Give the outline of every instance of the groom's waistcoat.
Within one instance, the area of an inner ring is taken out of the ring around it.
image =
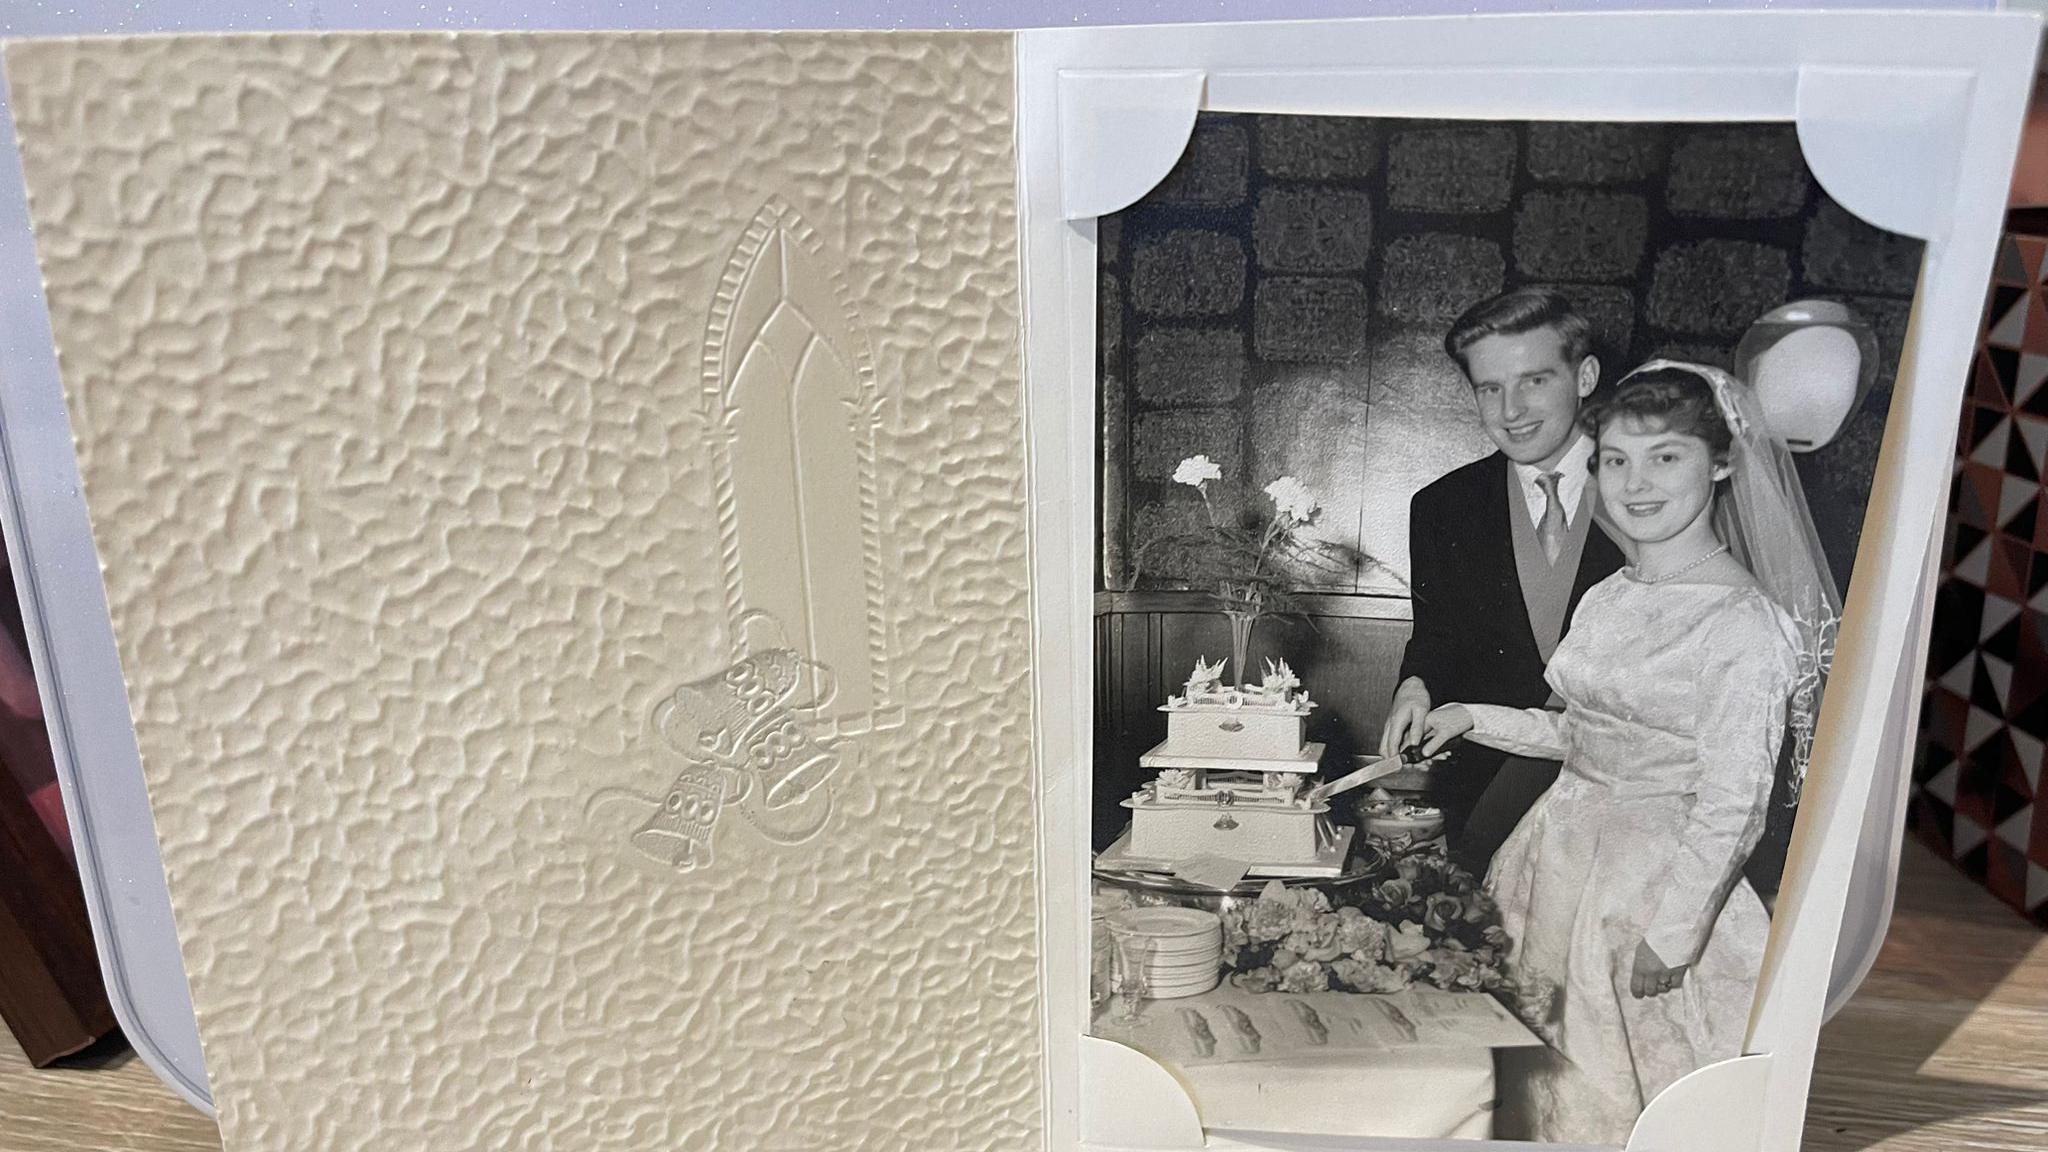
[[[1400,677],[1420,676],[1437,703],[1458,701],[1538,708],[1551,698],[1542,670],[1585,590],[1622,567],[1623,555],[1602,529],[1593,526],[1592,503],[1598,496],[1589,489],[1582,495],[1564,552],[1553,567],[1544,556],[1507,457],[1496,453],[1450,473],[1418,491],[1411,501],[1410,558],[1414,628],[1403,658]]]
[[[1588,484],[1581,492],[1580,507],[1571,511],[1566,539],[1555,563],[1546,556],[1535,525],[1527,514],[1519,479],[1511,465],[1505,472],[1510,535],[1520,588],[1531,633],[1546,666],[1566,626],[1583,552],[1592,521],[1591,502],[1599,499]]]

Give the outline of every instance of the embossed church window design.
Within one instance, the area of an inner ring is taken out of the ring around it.
[[[745,230],[721,278],[706,336],[702,397],[712,422],[728,609],[735,626],[748,611],[764,611],[781,623],[795,647],[837,676],[836,696],[813,682],[812,694],[832,700],[820,717],[835,734],[853,734],[902,722],[890,669],[890,634],[883,601],[883,544],[875,474],[880,402],[869,346],[849,298],[843,266],[794,210],[771,198]]]
[[[657,797],[626,786],[601,789],[585,809],[591,819],[614,803],[629,803],[642,813],[629,843],[644,856],[684,873],[708,866],[720,818],[734,811],[770,843],[796,844],[821,833],[832,814],[831,777],[858,768],[862,753],[853,737],[903,722],[890,668],[891,638],[884,602],[883,542],[875,473],[880,401],[868,345],[849,300],[843,269],[793,209],[771,198],[744,231],[721,278],[707,329],[701,399],[710,424],[732,663],[716,673],[683,684],[655,708],[650,724],[664,749],[682,759],[664,794]]]

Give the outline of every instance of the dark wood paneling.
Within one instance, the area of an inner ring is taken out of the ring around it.
[[[38,708],[14,581],[4,560],[0,560],[0,723],[0,1019],[15,1036],[29,1059],[38,1066],[81,1049],[113,1031],[117,1025],[101,979],[84,894],[66,844],[57,840],[69,830],[50,826],[29,798],[39,790],[55,788],[56,773],[47,734]]]
[[[113,1030],[116,1023],[101,982],[87,911],[77,875],[13,780],[0,770],[0,1016],[33,1063],[40,1065],[83,1048]]]

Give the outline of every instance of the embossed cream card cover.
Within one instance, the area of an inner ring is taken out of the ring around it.
[[[225,1139],[229,1149],[842,1148],[887,1131],[905,1147],[1024,1147],[1040,1125],[1033,779],[1009,35],[478,35],[131,38],[10,44],[5,54],[66,392]]]

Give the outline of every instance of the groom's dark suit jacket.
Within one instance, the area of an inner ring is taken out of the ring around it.
[[[1413,631],[1404,654],[1399,678],[1420,677],[1428,687],[1433,705],[1461,702],[1541,708],[1551,692],[1543,677],[1545,662],[1532,631],[1515,558],[1510,515],[1527,515],[1526,505],[1510,485],[1510,461],[1498,452],[1451,472],[1418,491],[1411,500],[1410,549]],[[1455,839],[1464,818],[1498,771],[1506,755],[1467,741],[1433,778]],[[1584,592],[1625,564],[1621,551],[1597,524],[1589,527],[1567,610],[1566,627]],[[1589,515],[1598,496],[1588,485],[1577,514]]]

